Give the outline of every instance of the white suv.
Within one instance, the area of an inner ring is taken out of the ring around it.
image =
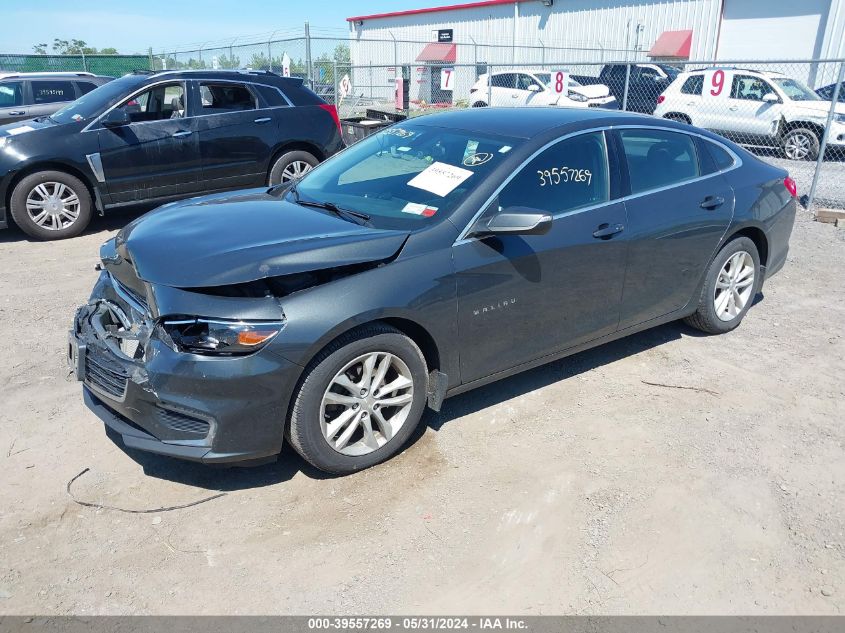
[[[729,68],[715,68],[681,73],[676,79],[658,98],[654,115],[680,121],[711,130],[744,145],[782,148],[787,157],[794,160],[815,160],[818,156],[825,123],[832,103],[823,100],[803,83],[780,73]],[[828,143],[832,147],[845,148],[845,104],[837,104]]]
[[[569,78],[567,94],[556,94],[551,88],[551,72],[547,70],[520,70],[514,71],[493,72],[488,89],[488,74],[482,74],[470,90],[470,105],[474,107],[482,107],[490,105],[488,98],[494,106],[548,106],[552,105],[572,107],[600,107],[612,109],[619,109],[616,99],[610,95],[608,87],[602,84],[583,86],[573,79]]]

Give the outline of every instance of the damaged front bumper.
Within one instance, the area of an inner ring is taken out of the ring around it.
[[[107,272],[103,272],[88,304],[78,309],[68,340],[68,359],[77,379],[83,383],[84,402],[121,440],[126,447],[190,460],[206,462],[228,462],[257,460],[278,454],[282,447],[284,426],[290,397],[302,368],[266,348],[250,355],[233,357],[213,357],[175,351],[156,336],[155,323],[140,301],[133,301]]]

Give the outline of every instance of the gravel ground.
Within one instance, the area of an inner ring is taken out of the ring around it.
[[[76,305],[84,302],[94,281],[97,246],[132,216],[123,214],[95,222],[92,231],[74,241],[33,244],[15,230],[0,233],[0,467],[0,614],[489,613],[540,614],[837,614],[845,608],[845,437],[843,400],[845,297],[845,232],[799,216],[787,267],[771,281],[739,330],[707,338],[679,324],[669,324],[448,400],[403,454],[386,464],[346,478],[322,477],[286,448],[279,462],[254,469],[216,469],[123,451],[106,438],[102,426],[82,405],[79,385],[69,381],[64,359],[66,330]],[[68,481],[87,467],[72,489],[78,499],[139,510],[193,502],[222,490],[227,495],[183,510],[136,514],[79,506],[64,491]]]

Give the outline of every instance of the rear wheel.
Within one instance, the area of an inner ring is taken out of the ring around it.
[[[472,107],[476,108],[485,107],[488,105],[486,103],[481,101],[477,101],[472,104]]]
[[[32,237],[43,240],[53,240],[73,237],[81,233],[89,223],[92,216],[92,201],[87,186],[76,177],[61,171],[44,171],[31,174],[25,177],[17,184],[12,192],[10,210],[15,223],[26,233]]]
[[[301,456],[317,468],[330,473],[348,474],[384,461],[399,452],[420,421],[427,399],[427,367],[421,351],[413,341],[399,331],[386,325],[374,324],[349,333],[321,352],[309,366],[294,401],[288,431],[289,441]]]
[[[783,138],[783,147],[786,157],[792,160],[817,160],[820,149],[820,143],[817,134],[812,130],[805,128],[796,128],[789,131]]]
[[[712,262],[706,274],[697,311],[685,320],[690,325],[706,333],[715,334],[727,332],[738,326],[752,304],[761,284],[760,263],[758,251],[753,241],[746,237],[739,237],[727,243]]]
[[[275,162],[270,170],[267,183],[271,186],[286,183],[298,179],[319,163],[318,159],[310,153],[300,150],[283,153]]]
[[[691,124],[691,120],[688,116],[681,114],[674,113],[671,113],[664,115],[664,118],[674,121],[686,124]]]

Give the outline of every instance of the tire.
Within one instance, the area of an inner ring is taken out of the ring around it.
[[[288,441],[304,459],[320,470],[334,474],[349,474],[369,467],[386,460],[399,452],[420,422],[427,401],[428,371],[424,357],[418,346],[400,331],[385,324],[372,324],[345,334],[322,351],[307,367],[294,398],[287,433]],[[389,361],[386,375],[381,384],[403,384],[410,379],[411,387],[403,386],[377,397],[378,390],[365,394],[360,388],[369,386],[364,376],[365,362],[375,354],[370,385],[377,379],[382,363]],[[400,401],[410,393],[410,402],[392,406],[386,405],[378,406],[379,402]],[[350,388],[337,384],[338,379],[343,380]],[[389,421],[386,432],[380,420]],[[332,403],[339,398],[343,400],[342,404]],[[372,429],[368,441],[366,430]]]
[[[42,171],[25,176],[15,187],[11,196],[10,212],[15,222],[27,235],[40,240],[56,240],[78,236],[89,224],[92,216],[92,200],[87,186],[79,179],[67,173],[59,171]],[[41,201],[45,205],[37,206]]]
[[[741,322],[756,297],[762,282],[759,254],[754,242],[746,237],[738,237],[728,242],[717,255],[708,268],[700,295],[696,312],[684,320],[687,324],[708,334],[721,334],[735,329]],[[731,298],[723,294],[735,287],[737,293],[734,297],[733,304],[736,309],[731,310]],[[751,283],[746,285],[747,277],[744,272],[749,266],[752,271]],[[719,282],[732,284],[727,289],[717,288]],[[719,300],[723,297],[727,299],[723,309],[717,310],[722,305]],[[736,296],[743,298],[740,308],[737,304]]]
[[[485,102],[479,101],[472,104],[473,109],[474,108],[487,107],[487,105]]]
[[[669,113],[664,116],[665,119],[689,125],[691,125],[691,120],[685,115],[677,114],[673,113]]]
[[[275,162],[269,171],[268,180],[268,186],[278,185],[300,177],[309,171],[319,163],[318,159],[310,153],[299,150],[283,153]]]
[[[794,160],[804,160],[813,161],[817,159],[820,151],[820,142],[816,132],[810,129],[804,128],[795,128],[788,131],[784,137],[782,143],[784,152],[787,158]]]

